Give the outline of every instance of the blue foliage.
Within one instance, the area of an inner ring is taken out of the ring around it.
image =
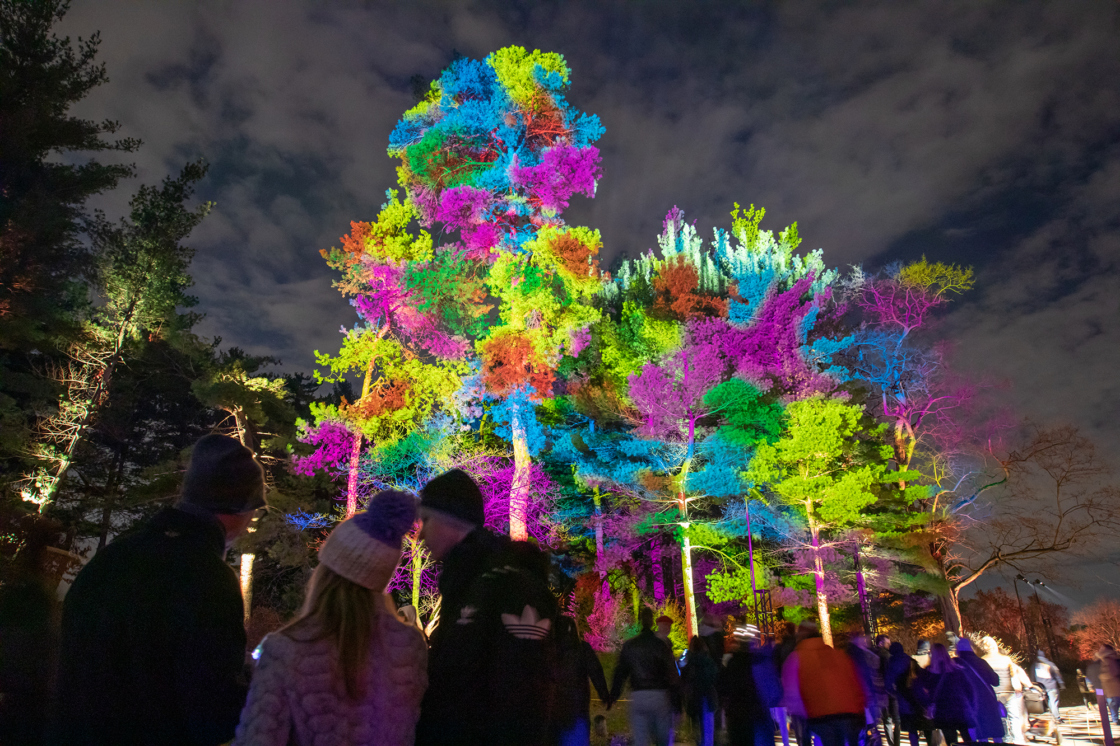
[[[704,459],[702,467],[690,473],[687,482],[687,489],[714,497],[729,497],[742,495],[748,487],[741,478],[742,473],[749,468],[752,451],[743,448],[729,441],[718,431],[698,444],[697,451]]]
[[[495,433],[507,441],[512,441],[511,416],[511,406],[516,406],[520,414],[520,418],[525,430],[528,448],[531,455],[536,456],[547,443],[546,430],[540,423],[536,416],[535,405],[531,399],[533,392],[532,387],[524,387],[502,399],[487,398],[491,401],[489,409],[490,415],[496,424]]]
[[[284,515],[284,519],[287,524],[299,531],[327,528],[334,523],[334,519],[324,514],[318,513],[311,514],[302,509],[298,509],[293,513]]]
[[[798,534],[803,530],[798,517],[790,511],[782,511],[757,500],[751,500],[751,519],[750,524],[752,536],[773,540],[779,540]],[[723,531],[733,536],[743,537],[747,536],[746,507],[744,501],[738,500],[725,505],[722,518],[716,525]]]

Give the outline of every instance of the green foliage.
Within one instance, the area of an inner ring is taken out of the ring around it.
[[[463,259],[461,255],[447,251],[437,252],[430,262],[411,266],[405,273],[404,284],[418,299],[417,308],[423,312],[435,311],[451,333],[473,338],[483,333],[489,322],[488,314],[493,306],[484,302],[486,295],[486,284],[490,270],[489,266],[481,262]]]
[[[931,263],[923,256],[921,260],[905,266],[899,272],[898,279],[905,285],[918,287],[926,290],[936,297],[941,298],[949,294],[961,294],[972,288],[975,280],[973,268],[939,262]]]
[[[507,88],[510,98],[517,104],[525,108],[532,108],[540,86],[536,77],[536,69],[538,65],[545,73],[555,73],[565,85],[569,83],[569,69],[563,56],[557,53],[534,51],[530,53],[520,46],[507,46],[489,55],[487,61],[494,71],[500,83]]]
[[[858,522],[865,508],[876,500],[872,487],[895,477],[887,471],[887,463],[891,456],[891,448],[867,438],[862,408],[818,395],[808,399],[790,403],[786,408],[787,424],[785,432],[777,442],[760,444],[744,479],[763,486],[764,491],[803,514],[807,511],[834,525],[848,525]],[[872,435],[878,434],[883,428],[874,428]]]
[[[738,378],[731,379],[712,388],[704,397],[704,404],[710,411],[719,413],[725,423],[719,432],[728,442],[745,449],[753,448],[759,442],[771,443],[780,435],[783,421],[783,409],[779,403],[767,400],[766,396],[754,385]]]

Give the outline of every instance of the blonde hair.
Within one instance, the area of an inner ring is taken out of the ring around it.
[[[378,594],[339,575],[325,565],[319,564],[308,582],[304,603],[296,618],[279,631],[292,639],[316,640],[331,639],[337,648],[339,666],[348,696],[356,701],[364,692],[364,681],[362,675],[366,667],[373,636],[373,625],[383,603]],[[309,638],[296,638],[295,632],[317,628],[317,633]]]

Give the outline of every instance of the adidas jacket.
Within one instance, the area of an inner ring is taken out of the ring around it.
[[[440,626],[433,638],[429,662],[429,688],[423,701],[417,733],[418,746],[451,746],[471,744],[533,746],[546,744],[555,701],[556,659],[555,628],[559,610],[545,579],[520,564],[513,552],[502,549],[493,554],[489,566],[467,581],[467,590],[460,595],[452,588],[452,598],[462,598],[457,615],[441,615]]]

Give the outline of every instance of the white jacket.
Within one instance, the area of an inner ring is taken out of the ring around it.
[[[412,746],[421,702],[427,683],[427,645],[420,630],[398,619],[387,596],[384,607],[376,618],[366,672],[364,697],[358,702],[348,699],[337,662],[338,652],[332,640],[295,640],[282,633],[271,634],[262,641],[260,656],[234,742],[238,746]]]

